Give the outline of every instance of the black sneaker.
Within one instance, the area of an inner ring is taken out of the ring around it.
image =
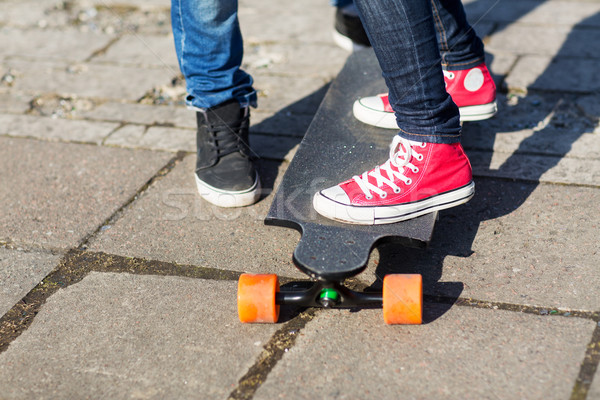
[[[250,205],[256,202],[260,196],[260,182],[258,174],[255,168],[248,143],[250,114],[248,107],[242,108],[236,100],[231,100],[204,111],[197,111],[197,160],[195,173],[197,186],[201,197],[213,204],[222,207],[237,207]]]
[[[368,38],[361,21],[356,12],[353,5],[341,8],[337,8],[335,18],[333,37],[336,44],[346,50],[351,52],[363,49],[371,46]]]

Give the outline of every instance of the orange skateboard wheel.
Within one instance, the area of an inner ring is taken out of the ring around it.
[[[419,274],[392,274],[384,277],[382,298],[383,300],[383,313],[385,324],[422,324],[422,276]]]
[[[239,318],[242,323],[274,323],[278,321],[280,307],[276,303],[276,293],[279,292],[279,284],[277,275],[273,274],[242,274],[239,279],[238,284],[238,293],[237,297],[238,313]]]

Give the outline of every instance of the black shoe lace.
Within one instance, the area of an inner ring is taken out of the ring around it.
[[[229,154],[237,152],[241,152],[243,155],[248,156],[248,145],[245,141],[241,131],[248,128],[249,118],[250,117],[246,116],[234,125],[218,124],[212,124],[207,127],[208,131],[210,134],[210,139],[216,150],[218,157],[223,157]]]

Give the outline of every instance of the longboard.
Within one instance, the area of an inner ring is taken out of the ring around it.
[[[420,275],[392,275],[384,279],[383,294],[357,293],[343,286],[343,280],[361,272],[366,268],[372,248],[384,241],[393,241],[403,246],[426,247],[431,239],[437,215],[433,213],[399,223],[371,226],[346,224],[322,217],[313,209],[312,198],[317,191],[334,185],[383,163],[387,158],[394,131],[364,125],[352,116],[352,102],[361,97],[386,91],[378,63],[372,50],[362,50],[350,56],[345,65],[328,90],[275,195],[264,224],[297,229],[302,235],[293,255],[293,261],[297,267],[315,281],[313,287],[303,293],[279,291],[274,275],[243,275],[238,286],[238,309],[242,322],[276,322],[242,318],[243,310],[257,308],[256,304],[244,304],[248,285],[258,289],[266,278],[269,282],[262,290],[269,293],[268,302],[271,307],[268,320],[277,312],[281,304],[292,304],[309,306],[346,307],[383,302],[384,317],[388,323],[420,323],[422,292]],[[394,307],[400,307],[397,303],[412,303],[407,309],[390,312],[390,305],[386,306],[386,287],[388,296],[392,293]],[[396,318],[397,314],[415,314],[418,308],[419,316]],[[389,319],[385,314],[395,314]],[[408,290],[409,295],[399,294]]]

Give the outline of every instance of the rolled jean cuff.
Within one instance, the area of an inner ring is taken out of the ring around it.
[[[223,97],[214,96],[209,99],[203,96],[202,100],[191,95],[187,95],[185,102],[188,108],[188,109],[196,111],[203,111],[209,108],[215,107],[233,98],[235,98],[240,104],[241,108],[249,107],[257,108],[257,94],[256,90],[253,90],[246,94]]]
[[[442,68],[447,71],[454,71],[465,70],[473,68],[479,65],[485,61],[485,57],[479,57],[472,60],[458,63],[450,63],[442,61]]]

